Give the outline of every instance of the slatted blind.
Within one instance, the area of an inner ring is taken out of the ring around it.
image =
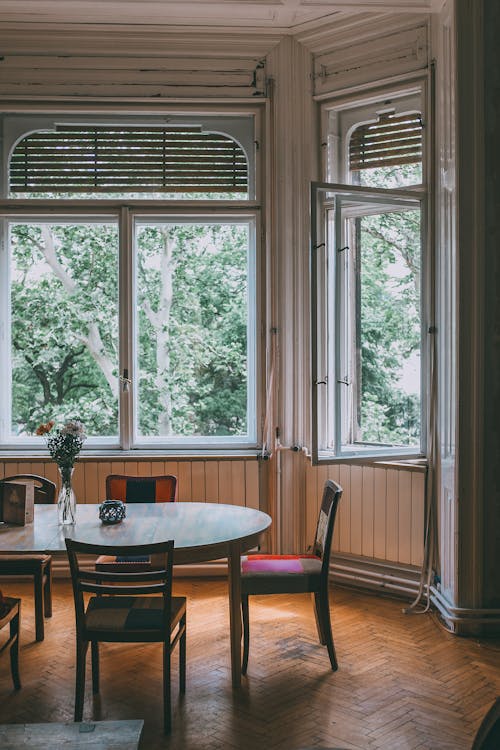
[[[408,115],[398,116],[391,114],[380,115],[378,122],[362,125],[353,131],[349,147],[349,162],[351,171],[399,165],[422,162],[422,121],[419,113],[413,113]]]
[[[198,127],[167,128],[147,127],[96,127],[64,126],[52,132],[39,132],[31,134],[20,141],[13,152],[10,168],[10,189],[12,193],[70,193],[165,192],[169,193],[232,192],[245,193],[248,189],[248,172],[246,156],[240,145],[226,135],[202,132]]]

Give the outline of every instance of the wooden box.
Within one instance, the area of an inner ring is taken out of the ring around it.
[[[14,482],[4,482],[0,487],[0,520],[7,523],[23,526],[28,523],[32,523],[34,519],[34,485]]]

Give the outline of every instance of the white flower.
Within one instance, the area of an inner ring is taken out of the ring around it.
[[[78,420],[69,421],[61,428],[60,433],[62,435],[68,434],[69,435],[84,437],[85,433],[83,423]]]

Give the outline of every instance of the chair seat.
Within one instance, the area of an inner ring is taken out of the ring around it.
[[[107,572],[132,573],[137,572],[144,572],[155,569],[151,565],[151,561],[149,557],[134,557],[130,556],[122,557],[102,555],[97,558],[95,565],[96,571]]]
[[[241,577],[242,593],[246,594],[273,593],[290,593],[313,592],[318,590],[322,564],[321,559],[314,555],[251,555],[241,557]]]
[[[13,574],[28,574],[50,562],[51,558],[49,555],[22,555],[0,554],[0,575]]]
[[[163,627],[164,607],[162,597],[139,597],[117,596],[115,597],[91,597],[87,608],[85,620],[86,628],[90,635],[92,631],[111,631],[115,633],[131,631],[161,631]],[[186,608],[186,597],[172,597],[171,601],[172,623],[171,629],[175,628]]]

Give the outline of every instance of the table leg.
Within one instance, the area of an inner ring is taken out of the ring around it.
[[[230,627],[232,683],[233,687],[240,687],[241,683],[241,642],[242,634],[241,611],[241,579],[240,564],[241,548],[239,542],[229,544],[228,567],[229,577],[228,581],[229,591]]]

